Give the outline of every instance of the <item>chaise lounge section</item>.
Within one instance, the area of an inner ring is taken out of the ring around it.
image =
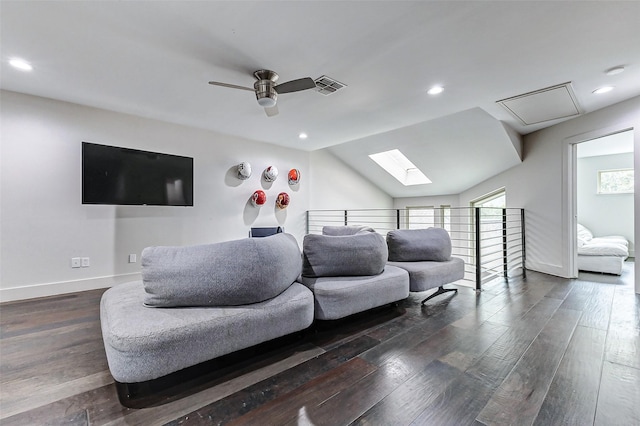
[[[313,294],[304,286],[295,281],[301,271],[301,253],[294,236],[281,233],[264,238],[239,240],[207,245],[183,247],[152,247],[144,250],[142,256],[142,280],[116,286],[106,291],[101,299],[101,328],[110,371],[117,382],[129,384],[150,381],[212,359],[308,328],[312,324],[314,312]],[[125,406],[127,395],[118,395]]]

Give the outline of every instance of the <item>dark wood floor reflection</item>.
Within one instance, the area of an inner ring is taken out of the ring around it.
[[[442,296],[421,307],[419,302],[427,293],[416,294],[394,307],[351,318],[339,324],[320,327],[283,354],[271,353],[258,361],[168,404],[142,409],[126,409],[119,404],[107,366],[99,326],[99,301],[102,290],[0,305],[0,425],[102,425],[106,424],[175,425],[241,424],[262,425],[497,425],[640,425],[640,296],[633,292],[633,263],[627,263],[622,277],[583,273],[574,281],[529,271],[526,281],[516,277],[507,283],[500,280],[491,283],[479,294],[461,286],[459,293]]]

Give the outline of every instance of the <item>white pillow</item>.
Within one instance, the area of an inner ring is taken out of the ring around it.
[[[582,240],[586,242],[590,241],[593,237],[593,235],[589,229],[580,224],[577,224],[577,235],[578,241]]]

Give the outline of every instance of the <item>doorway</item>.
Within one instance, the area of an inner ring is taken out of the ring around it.
[[[577,230],[578,224],[587,229],[595,236],[622,235],[629,241],[629,257],[634,257],[635,250],[634,209],[634,131],[630,129],[576,142],[572,148],[573,166],[573,188],[572,193],[573,219],[571,236],[573,275],[578,276],[578,251]]]

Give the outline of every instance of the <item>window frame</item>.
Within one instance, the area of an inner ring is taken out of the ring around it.
[[[602,190],[602,186],[601,182],[603,173],[630,172],[634,175],[634,168],[622,168],[618,169],[597,170],[597,180],[596,195],[615,195],[634,194],[635,188],[627,191],[609,192],[605,192]],[[632,184],[634,181],[632,178]]]

